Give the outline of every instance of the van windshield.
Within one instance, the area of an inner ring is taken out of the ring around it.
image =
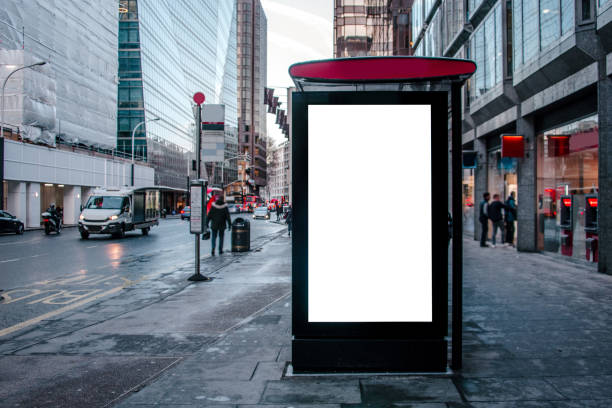
[[[122,209],[122,205],[124,201],[125,197],[117,196],[91,196],[85,208],[90,209]]]

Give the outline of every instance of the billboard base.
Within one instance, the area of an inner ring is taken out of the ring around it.
[[[416,340],[386,339],[293,339],[292,344],[292,365],[295,373],[365,372],[447,372],[447,341],[443,339],[430,339]]]

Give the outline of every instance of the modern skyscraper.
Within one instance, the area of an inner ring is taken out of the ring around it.
[[[411,33],[409,29],[411,0],[335,0],[334,17],[334,54],[335,58],[359,56],[374,56],[411,55],[410,37]]]
[[[266,108],[264,104],[264,89],[266,85],[267,65],[267,20],[260,0],[237,0],[237,11],[238,79],[238,109],[239,147],[240,153],[248,153],[252,159],[248,165],[251,169],[251,175],[245,177],[244,171],[246,163],[239,164],[239,178],[252,179],[253,183],[249,188],[249,192],[258,193],[259,189],[266,184],[267,156]]]
[[[194,136],[195,132],[192,95],[201,90],[206,96],[206,103],[225,105],[226,144],[230,150],[236,151],[237,105],[236,35],[236,9],[234,1],[193,0],[119,0],[121,12],[119,25],[118,144],[118,150],[131,154],[131,135],[138,124],[144,121],[135,132],[135,153],[138,158],[146,160],[154,166],[157,185],[185,189],[195,151]],[[231,162],[227,167],[228,177],[232,176]],[[164,205],[176,206],[176,202]]]

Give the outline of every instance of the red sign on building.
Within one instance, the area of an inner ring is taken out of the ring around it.
[[[524,158],[524,137],[521,135],[501,135],[501,143],[502,147],[501,154],[502,157],[509,157]]]

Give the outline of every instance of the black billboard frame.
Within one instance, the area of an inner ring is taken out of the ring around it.
[[[439,147],[442,142],[445,146],[448,140],[448,114],[450,90],[436,91],[362,91],[298,92],[293,94],[292,105],[292,116],[293,222],[292,279],[293,299],[292,330],[293,334],[292,361],[294,372],[365,371],[415,371],[442,372],[446,370],[447,360],[448,302],[448,255],[446,234],[434,232],[447,230],[446,216],[432,217],[432,322],[308,322],[308,105],[421,105],[426,104],[431,106],[431,149],[432,215],[446,213],[448,208],[448,151]]]

